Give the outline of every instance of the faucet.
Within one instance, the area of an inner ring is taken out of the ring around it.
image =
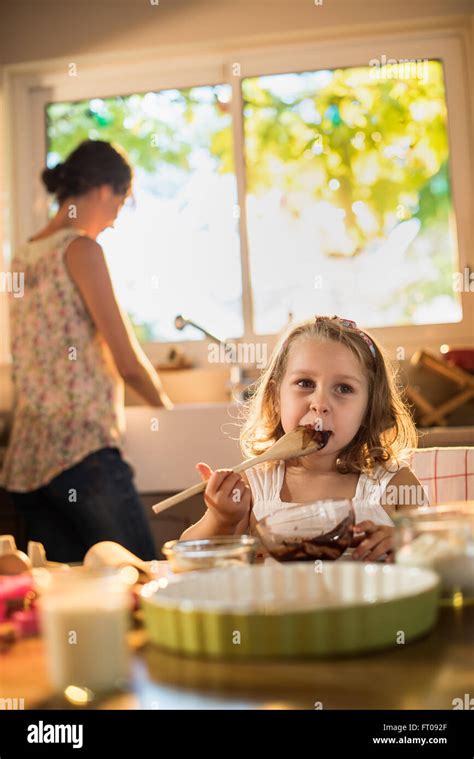
[[[230,382],[228,383],[231,399],[238,401],[246,400],[248,398],[249,390],[247,386],[251,383],[245,380],[245,371],[238,365],[230,366]],[[200,331],[211,340],[223,346],[225,351],[228,344],[225,340],[220,339],[208,331],[191,320],[187,319],[180,314],[175,317],[175,328],[182,331],[186,326],[191,325]]]
[[[226,342],[220,339],[205,329],[194,322],[186,318],[185,318],[180,314],[175,317],[175,328],[181,331],[188,325],[192,326],[201,332],[210,339],[225,347],[226,347]]]

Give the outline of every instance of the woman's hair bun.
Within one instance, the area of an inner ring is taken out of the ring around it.
[[[57,164],[54,168],[45,168],[42,172],[41,177],[44,185],[49,193],[54,193],[59,204],[63,203],[67,198],[81,196],[93,189],[105,185],[110,185],[115,195],[125,195],[129,190],[131,185],[133,173],[127,158],[122,149],[104,141],[86,139],[61,163]]]
[[[51,168],[47,168],[43,170],[41,178],[46,188],[49,193],[55,193],[58,189],[60,185],[63,178],[63,173],[64,164],[59,162],[55,167]]]

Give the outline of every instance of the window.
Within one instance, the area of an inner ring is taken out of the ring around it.
[[[133,204],[124,207],[115,224],[116,229],[107,229],[97,238],[105,252],[119,301],[128,313],[138,336],[144,342],[200,339],[202,334],[189,326],[184,333],[175,330],[174,321],[178,314],[188,315],[195,322],[223,336],[242,336],[242,288],[238,231],[236,183],[234,169],[231,121],[229,111],[230,85],[225,84],[73,102],[52,103],[47,108],[48,165],[53,166],[68,155],[85,138],[114,141],[125,149],[134,167]]]
[[[369,327],[455,322],[462,319],[459,293],[453,292],[453,272],[458,270],[458,256],[452,228],[453,213],[448,168],[447,112],[442,65],[437,61],[423,61],[423,67],[410,66],[394,73],[393,66],[348,68],[247,78],[243,83],[247,185],[247,218],[256,333],[267,334],[278,331],[290,313],[298,320],[315,313],[344,314]]]
[[[87,136],[117,141],[128,152],[135,168],[135,207],[124,207],[114,229],[100,235],[119,298],[152,360],[163,361],[170,342],[193,340],[185,349],[200,363],[206,356],[206,341],[189,327],[178,333],[173,324],[179,312],[221,338],[257,340],[271,347],[290,314],[295,320],[318,313],[341,314],[372,330],[390,351],[439,347],[441,330],[443,343],[469,344],[474,305],[466,286],[471,237],[472,155],[468,119],[469,99],[465,41],[461,22],[446,29],[440,25],[425,34],[407,24],[406,32],[383,30],[375,37],[355,36],[342,46],[337,39],[282,42],[274,49],[245,49],[235,58],[218,51],[208,54],[190,47],[182,57],[165,50],[118,55],[108,60],[81,59],[80,77],[69,76],[55,63],[26,72],[7,71],[12,135],[18,121],[25,126],[12,141],[12,245],[18,244],[44,224],[47,212],[44,189],[31,181],[31,170],[38,177],[45,160],[45,143],[50,166]],[[422,69],[371,66],[374,56],[422,62]]]

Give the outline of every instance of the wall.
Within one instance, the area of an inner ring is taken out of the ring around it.
[[[0,63],[18,63],[57,57],[168,45],[182,47],[198,41],[209,47],[232,43],[241,38],[261,41],[274,35],[290,35],[300,31],[319,30],[336,26],[343,28],[374,23],[397,22],[454,14],[473,14],[472,0],[414,0],[396,4],[390,0],[321,0],[321,5],[316,5],[320,0],[40,0],[3,0],[1,12],[2,22],[0,34]]]

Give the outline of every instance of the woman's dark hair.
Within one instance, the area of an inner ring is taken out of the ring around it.
[[[88,139],[82,142],[68,157],[63,163],[59,163],[53,168],[47,168],[43,170],[41,177],[48,192],[56,194],[57,201],[61,204],[65,199],[82,195],[94,188],[106,184],[112,187],[114,194],[119,195],[127,193],[130,188],[133,174],[132,169],[123,151],[108,142]]]

